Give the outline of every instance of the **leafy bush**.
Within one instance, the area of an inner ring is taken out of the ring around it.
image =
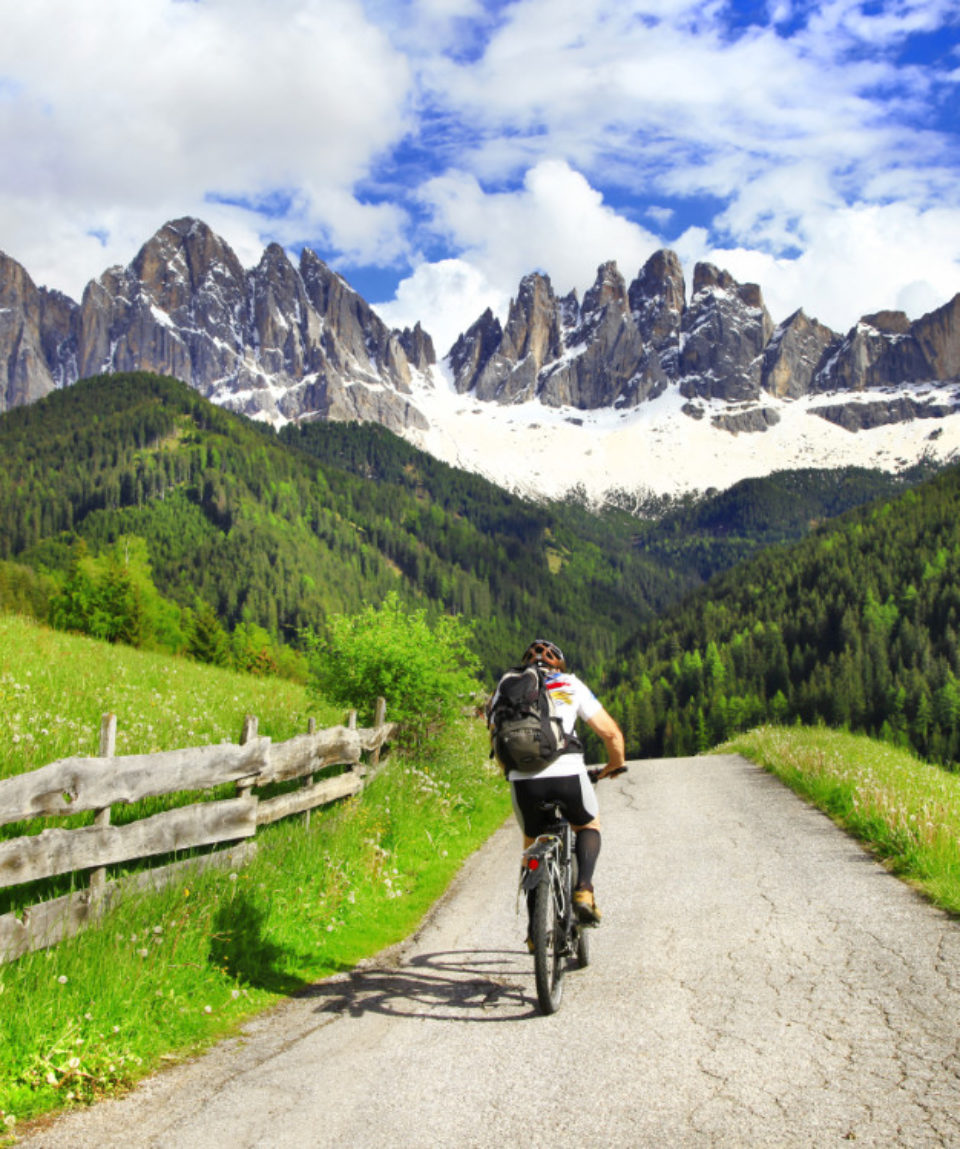
[[[356,615],[333,615],[328,622],[325,637],[306,636],[312,651],[311,687],[330,701],[356,708],[361,725],[373,722],[377,697],[386,698],[388,719],[402,724],[404,741],[421,742],[434,728],[444,725],[459,714],[466,697],[480,689],[475,676],[480,664],[472,648],[473,627],[459,616],[441,616],[431,625],[423,608],[408,615],[395,592],[390,592],[379,607],[369,604]]]

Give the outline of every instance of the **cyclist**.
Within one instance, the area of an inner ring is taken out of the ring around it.
[[[577,718],[582,719],[603,740],[608,760],[598,777],[606,776],[624,765],[625,747],[621,729],[583,681],[568,670],[563,652],[552,642],[536,638],[522,656],[522,665],[536,664],[542,668],[565,733],[574,743],[555,761],[535,774],[508,772],[514,811],[523,833],[524,849],[528,848],[551,819],[541,807],[544,803],[561,801],[575,834],[575,848],[579,875],[573,903],[579,920],[586,925],[598,925],[601,917],[594,895],[593,878],[601,841],[596,794],[587,773],[581,744],[574,737]],[[488,715],[496,702],[496,692],[488,705]]]

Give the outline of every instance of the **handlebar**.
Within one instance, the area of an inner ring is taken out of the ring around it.
[[[602,767],[587,770],[588,777],[595,786],[600,779]],[[624,765],[603,776],[606,778],[613,778],[627,771],[628,767]]]

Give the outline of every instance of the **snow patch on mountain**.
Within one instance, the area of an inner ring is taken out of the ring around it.
[[[690,491],[722,490],[743,479],[790,468],[860,466],[895,471],[925,456],[942,461],[960,459],[960,413],[935,419],[918,419],[852,432],[816,415],[816,409],[837,402],[866,404],[905,397],[921,402],[960,405],[960,387],[953,385],[906,385],[860,395],[821,394],[793,400],[764,396],[762,403],[743,404],[743,409],[770,410],[780,419],[763,432],[733,434],[712,424],[712,418],[731,414],[731,403],[716,399],[700,399],[695,405],[701,417],[691,417],[689,402],[674,384],[656,398],[629,410],[550,408],[536,402],[508,405],[483,402],[456,392],[450,372],[441,365],[433,369],[433,380],[417,374],[412,381],[412,400],[430,420],[430,430],[406,432],[408,440],[451,465],[480,474],[513,491],[534,498],[559,498],[575,487],[582,487],[592,501],[601,502],[610,490],[643,491],[674,495]]]

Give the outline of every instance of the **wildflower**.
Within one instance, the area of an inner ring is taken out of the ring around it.
[[[79,1068],[80,1064],[80,1060],[78,1057],[74,1057],[69,1059],[68,1066],[71,1069],[75,1069]]]
[[[207,1014],[211,1014],[212,1012],[212,1006],[208,1005],[204,1005],[204,1013]]]
[[[112,1028],[113,1033],[118,1033],[120,1032],[120,1028],[118,1025],[114,1025]]]
[[[231,996],[233,1000],[237,1000],[240,996],[240,992],[237,988],[231,991]]]
[[[58,983],[62,985],[67,984],[69,979],[66,975],[60,975],[57,979]]]
[[[149,950],[145,948],[137,949],[137,953],[141,958],[145,958],[148,956]]]
[[[154,935],[159,935],[163,933],[163,929],[162,925],[158,925],[153,928]]]
[[[55,1073],[51,1071],[47,1073],[45,1080],[47,1084],[54,1086],[58,1085],[58,1080]]]
[[[93,1017],[92,1013],[88,1012],[84,1014],[84,1018],[89,1021],[93,1021]]]

